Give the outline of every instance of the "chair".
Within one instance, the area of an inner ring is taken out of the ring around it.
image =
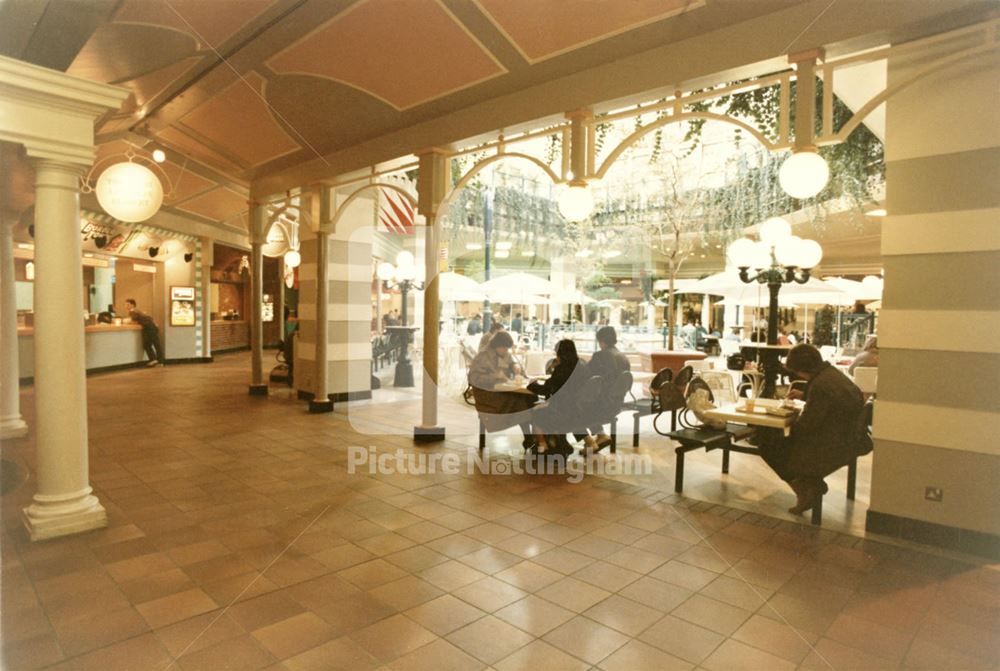
[[[685,361],[683,365],[686,367],[690,367],[694,372],[698,372],[712,370],[712,363],[706,359],[700,360],[691,360]]]
[[[864,394],[874,396],[876,392],[878,367],[858,367],[854,369],[853,380],[858,387]]]
[[[700,376],[707,384],[711,391],[713,396],[720,402],[733,403],[737,402],[737,395],[732,375],[727,371],[721,371],[710,370],[701,372]]]
[[[622,411],[625,405],[625,398],[630,393],[633,382],[633,377],[631,371],[623,371],[607,385],[602,385],[603,395],[599,400],[595,409],[596,415],[595,423],[610,423],[610,453],[615,454],[617,445],[617,426],[618,416]]]

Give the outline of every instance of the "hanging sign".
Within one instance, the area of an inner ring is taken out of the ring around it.
[[[163,199],[163,190],[161,182],[153,172],[144,166],[130,162],[122,162],[109,167],[98,178],[95,190],[96,196],[102,208],[114,218],[127,222],[140,222],[149,219],[159,210]]]
[[[289,238],[287,230],[281,223],[275,223],[270,229],[265,243],[262,247],[262,252],[264,256],[271,257],[279,257],[284,255],[290,248]]]

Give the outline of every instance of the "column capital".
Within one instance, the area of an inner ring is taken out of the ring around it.
[[[786,55],[789,64],[795,64],[807,62],[812,63],[825,60],[825,50],[821,47],[814,48]]]

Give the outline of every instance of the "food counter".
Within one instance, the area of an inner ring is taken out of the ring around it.
[[[216,352],[248,348],[250,344],[249,323],[244,320],[212,320],[210,324],[211,334],[211,350]]]
[[[104,324],[84,326],[85,338],[86,368],[89,371],[113,369],[144,363],[146,359],[142,344],[141,326],[133,324],[122,325]],[[33,378],[34,348],[34,327],[18,327],[19,364],[19,378]]]

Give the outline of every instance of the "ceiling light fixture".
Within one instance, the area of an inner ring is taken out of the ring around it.
[[[887,210],[883,208],[878,208],[865,212],[866,216],[877,217],[883,217],[887,216]]]

